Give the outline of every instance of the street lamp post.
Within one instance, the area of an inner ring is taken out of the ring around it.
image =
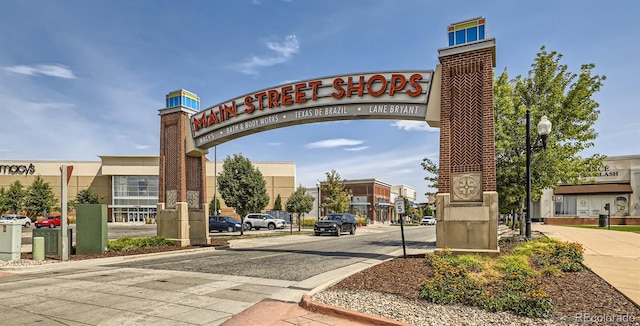
[[[526,220],[525,235],[526,239],[531,239],[531,160],[532,150],[530,131],[531,126],[530,117],[530,110],[527,108],[526,115]],[[537,126],[537,130],[542,140],[542,148],[546,150],[547,141],[552,125],[545,115],[543,116]]]
[[[320,209],[321,203],[321,196],[320,187],[321,185],[319,181],[316,183],[317,189],[317,209],[318,213],[317,214],[317,218],[318,222],[320,220],[321,212],[321,207]]]

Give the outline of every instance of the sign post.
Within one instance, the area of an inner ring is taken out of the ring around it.
[[[608,204],[605,204],[605,208],[607,211],[607,220],[608,230],[610,230],[610,203],[606,203]]]
[[[401,198],[396,198],[394,204],[396,211],[400,216],[401,235],[402,237],[403,254],[403,258],[406,259],[406,250],[404,233],[403,222],[403,216],[401,215],[405,214],[404,202],[404,198],[400,197]]]
[[[70,249],[69,244],[67,216],[67,192],[68,184],[73,168],[73,166],[62,165],[60,169],[61,171],[61,194],[60,198],[61,204],[61,236],[62,244],[61,261],[68,261]]]

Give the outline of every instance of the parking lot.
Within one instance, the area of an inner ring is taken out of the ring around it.
[[[107,226],[108,239],[116,239],[124,236],[137,237],[152,237],[157,236],[157,224],[129,223],[108,223]],[[36,228],[32,225],[28,228],[22,228],[21,237],[22,251],[30,252],[32,243],[32,230]],[[248,236],[268,233],[283,232],[291,232],[289,225],[286,228],[273,230],[264,229],[256,230],[245,230],[243,234]],[[239,236],[241,232],[220,232],[214,231],[210,233],[210,237],[224,237]],[[71,229],[73,240],[77,237],[76,226],[75,224],[70,224],[68,229]],[[307,229],[303,229],[303,231],[313,232],[312,228]],[[293,227],[293,231],[297,233],[298,231],[297,227]]]

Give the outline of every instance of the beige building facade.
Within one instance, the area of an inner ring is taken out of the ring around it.
[[[599,176],[593,178],[592,182],[578,185],[563,184],[554,189],[545,190],[540,200],[533,205],[532,216],[534,220],[539,219],[548,224],[598,224],[600,215],[611,215],[611,225],[640,225],[640,155],[628,155],[624,156],[611,156],[603,160],[604,165],[600,170]],[[608,203],[610,210],[604,209]]]
[[[25,189],[39,176],[50,185],[60,208],[61,180],[61,165],[74,166],[68,184],[66,201],[74,200],[80,191],[90,188],[100,197],[100,203],[108,205],[108,222],[143,222],[156,217],[156,206],[158,202],[158,194],[159,156],[111,156],[103,155],[96,161],[44,161],[40,160],[0,161],[0,188],[8,189],[12,183],[18,179]],[[296,181],[295,162],[253,162],[254,166],[263,174],[270,199],[267,210],[272,208],[276,197],[280,195],[283,204],[295,189]],[[223,162],[206,161],[207,202],[211,201],[215,192],[221,204],[220,211],[224,214],[234,215],[233,209],[226,207],[216,188],[216,175],[222,172]]]

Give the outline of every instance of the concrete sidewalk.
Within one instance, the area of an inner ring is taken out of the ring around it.
[[[532,224],[532,230],[538,231],[551,238],[562,241],[581,243],[584,249],[584,264],[599,276],[640,307],[640,234],[631,232],[609,230],[605,228],[597,229],[537,224]]]
[[[557,240],[580,243],[584,249],[584,264],[637,305],[640,305],[640,240],[640,234],[631,232],[613,231],[602,229],[592,229],[534,224],[533,230],[538,231],[549,237]],[[341,326],[364,325],[407,325],[401,322],[384,319],[379,319],[373,316],[345,310],[337,307],[332,307],[312,302],[309,296],[305,295],[300,303],[304,308],[284,303],[261,302],[235,316],[222,325],[227,326],[262,325],[326,325]],[[275,305],[281,305],[281,315],[266,317]],[[322,290],[314,289],[313,293]],[[505,227],[503,233],[508,231]],[[317,311],[313,313],[308,310]]]
[[[193,272],[120,267],[116,263],[150,259],[178,257],[187,254],[216,250],[212,247],[153,254],[104,258],[78,261],[56,262],[41,265],[0,267],[0,315],[13,325],[224,325],[354,325],[371,324],[369,315],[357,320],[359,314],[336,308],[314,313],[299,306],[304,297],[326,287],[343,278],[382,262],[381,258],[369,259],[301,281],[285,281],[252,277],[221,275]],[[296,243],[313,240],[314,236],[302,235],[293,235],[288,237],[232,240],[230,247],[235,248],[247,248],[285,242]],[[381,232],[389,226],[359,228],[358,234]],[[345,318],[331,316],[329,312],[346,313]],[[382,320],[382,324],[394,325],[394,321]],[[385,256],[401,255],[401,250]]]
[[[265,325],[325,325],[343,326],[366,325],[407,325],[402,323],[316,303],[310,299],[313,294],[352,274],[383,261],[372,259],[338,270],[325,273],[300,282],[277,281],[252,277],[232,277],[221,279],[217,275],[189,272],[121,268],[110,264],[128,260],[147,259],[152,257],[120,257],[60,263],[14,269],[0,267],[0,299],[7,303],[0,306],[0,314],[15,325],[61,325],[222,325],[226,326]],[[533,224],[533,229],[557,240],[581,243],[584,248],[585,265],[637,304],[640,304],[640,234],[626,232]],[[262,245],[257,238],[232,242],[232,247],[249,247]],[[384,231],[388,225],[358,228],[358,234]],[[314,237],[295,236],[283,237],[277,241],[305,241]],[[161,254],[168,257],[188,252],[172,252]],[[402,255],[402,249],[393,254]]]

